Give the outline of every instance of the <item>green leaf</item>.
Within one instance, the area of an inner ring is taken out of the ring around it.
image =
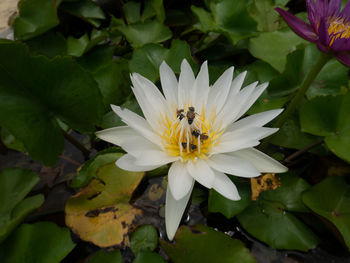
[[[159,255],[159,254],[147,251],[141,251],[141,252],[137,254],[133,262],[134,263],[165,263],[164,259]]]
[[[90,182],[92,178],[96,178],[96,174],[99,168],[104,165],[112,162],[117,160],[120,156],[120,149],[118,148],[112,147],[99,152],[91,159],[84,163],[84,164],[79,170],[77,175],[73,180],[70,186],[74,188],[79,188],[84,187]]]
[[[49,31],[48,32],[42,35],[30,39],[24,42],[28,45],[31,52],[35,52],[39,54],[42,54],[48,57],[52,58],[58,55],[63,55],[67,54],[67,46],[66,41],[62,35],[59,32]]]
[[[113,27],[122,33],[131,44],[134,48],[140,47],[146,44],[153,43],[159,43],[167,40],[172,37],[172,33],[169,28],[164,25],[156,20],[150,20],[143,23],[139,22],[134,24],[125,25],[122,20],[114,18],[114,23]]]
[[[349,162],[350,160],[350,148],[347,146],[350,145],[350,115],[348,114],[350,110],[350,93],[345,95],[333,96],[317,97],[304,104],[300,111],[300,122],[302,131],[321,136],[325,136],[325,142],[329,149],[338,156]]]
[[[86,54],[78,58],[77,57],[77,62],[82,66],[92,73],[97,71],[113,60],[113,58],[115,47],[106,45],[101,45],[96,47],[92,50]]]
[[[238,190],[242,200],[237,201],[233,201],[228,199],[224,197],[211,188],[208,201],[208,211],[213,213],[218,212],[222,213],[226,218],[231,218],[242,212],[251,202],[251,197],[250,184],[245,183],[234,182]]]
[[[317,237],[303,224],[294,216],[292,214],[285,211],[285,206],[277,202],[265,201],[260,199],[254,202],[245,210],[237,216],[240,223],[247,232],[258,239],[266,243],[271,247],[277,249],[283,249],[307,251],[310,249],[315,248],[319,241]]]
[[[18,140],[22,141],[26,149],[34,160],[42,161],[47,165],[53,165],[57,160],[58,156],[63,150],[63,137],[61,129],[55,119],[59,119],[80,132],[94,131],[94,125],[98,123],[101,117],[103,108],[101,96],[96,84],[92,77],[71,59],[67,58],[57,58],[50,60],[42,56],[38,57],[31,56],[26,47],[16,42],[1,40],[0,45],[0,76],[1,80],[0,87],[0,96],[7,99],[0,104],[0,125],[9,130]]]
[[[271,143],[280,146],[287,148],[298,149],[302,149],[315,143],[321,140],[321,137],[311,135],[300,130],[299,120],[298,116],[294,115],[289,119],[287,120],[276,134],[271,137]]]
[[[343,178],[337,177],[329,177],[324,180],[320,183],[310,188],[310,189],[303,193],[302,198],[304,202],[312,211],[321,216],[332,222],[341,234],[342,235],[347,246],[350,250],[350,187]]]
[[[132,234],[131,239],[130,245],[132,252],[136,255],[142,251],[154,251],[155,249],[158,245],[158,233],[155,227],[151,225],[144,225],[140,227]]]
[[[61,5],[60,8],[61,9],[68,13],[81,19],[91,24],[96,27],[99,27],[101,24],[101,20],[105,19],[105,16],[102,9],[93,1],[91,0],[80,0],[78,1],[66,2]]]
[[[171,68],[173,69],[175,73],[179,73],[182,60],[185,59],[193,66],[194,64],[191,55],[189,45],[184,41],[173,39],[171,47],[169,50],[161,46],[153,44],[148,44],[141,48],[134,50],[132,58],[130,61],[129,66],[131,72],[136,72],[154,82],[159,79],[159,68],[162,62],[166,61]]]
[[[3,128],[1,128],[1,138],[3,142],[7,148],[22,152],[26,151],[25,150],[23,143],[18,140],[7,130]]]
[[[89,262],[90,263],[103,263],[101,262],[110,263],[123,263],[122,257],[120,252],[121,251],[117,250],[111,252],[107,252],[103,250],[100,250],[94,254]]]
[[[248,49],[253,56],[264,61],[268,63],[279,72],[283,72],[285,68],[287,60],[287,55],[295,50],[297,46],[306,42],[292,31],[288,30],[289,31],[279,31],[262,33],[257,37],[249,39],[249,45]]]
[[[253,256],[250,254],[248,249],[244,247],[243,243],[237,239],[233,239],[221,232],[216,231],[209,227],[201,225],[197,225],[192,227],[184,226],[180,227],[177,232],[175,237],[176,243],[174,244],[168,243],[163,240],[160,241],[162,247],[170,258],[174,263],[211,262],[218,262],[218,258],[220,258],[220,263],[239,262],[241,263],[256,262]]]
[[[219,1],[211,1],[209,6],[211,12],[209,13],[202,9],[191,5],[191,9],[197,17],[199,21],[199,24],[194,26],[198,29],[204,32],[209,32],[211,31],[221,33],[223,34],[235,44],[239,41],[246,38],[250,37],[254,35],[256,30],[256,22],[252,19],[247,10],[247,1],[243,0],[238,0],[234,1],[228,0],[223,0]]]
[[[276,7],[284,7],[284,6],[288,1],[289,0],[283,1],[285,3],[278,3],[282,1],[271,0],[255,0],[250,3],[248,7],[248,11],[253,18],[258,24],[257,29],[259,30],[257,31],[270,32],[275,31],[279,29],[280,29],[279,14],[275,10]]]
[[[15,38],[25,40],[42,34],[59,24],[59,21],[57,17],[56,2],[49,0],[21,0],[18,4],[19,15],[15,19],[13,23],[14,34]]]
[[[307,190],[310,186],[305,180],[299,177],[292,173],[290,173],[281,175],[281,186],[274,190],[269,190],[261,193],[261,198],[265,200],[274,201],[282,203],[286,210],[296,212],[308,212],[308,209],[304,205],[301,199],[301,195],[303,191]]]
[[[125,3],[122,8],[123,8],[124,14],[126,19],[128,23],[135,23],[140,21],[141,13],[140,15],[141,9],[141,3],[139,2],[130,1]]]
[[[61,262],[75,246],[70,237],[70,231],[66,228],[62,228],[50,222],[40,222],[33,224],[24,224],[15,231],[5,242],[0,245],[0,257],[3,263],[57,263]]]
[[[0,243],[6,238],[17,225],[31,212],[41,206],[44,201],[43,195],[36,195],[28,198],[24,198],[38,182],[40,178],[35,173],[30,170],[15,168],[8,168],[2,170],[0,173]]]

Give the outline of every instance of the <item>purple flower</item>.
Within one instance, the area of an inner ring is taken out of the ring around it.
[[[301,37],[311,42],[316,43],[318,47],[322,52],[331,53],[341,62],[350,67],[350,0],[345,6],[342,11],[340,11],[341,5],[341,0],[321,0],[317,0],[316,3],[312,0],[306,0],[307,11],[310,24],[307,23],[288,12],[280,8],[276,8],[276,11],[282,16],[293,31]]]

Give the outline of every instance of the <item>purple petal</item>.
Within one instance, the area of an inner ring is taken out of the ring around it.
[[[306,5],[308,14],[308,18],[314,30],[314,32],[317,32],[318,30],[318,24],[320,20],[319,14],[316,11],[316,7],[314,1],[315,0],[306,0]]]
[[[350,18],[350,1],[348,1],[344,7],[340,14],[342,16],[346,16],[344,17]]]
[[[330,48],[336,52],[339,52],[350,51],[350,39],[348,38],[339,38],[335,40],[330,47]]]
[[[316,3],[316,11],[319,15],[322,19],[322,17],[326,17],[328,12],[328,0],[317,0]]]
[[[280,8],[275,8],[275,9],[284,19],[293,31],[301,37],[311,42],[316,42],[318,38],[316,34],[314,32],[311,26],[299,18],[296,17],[290,13]]]
[[[318,42],[317,45],[318,49],[323,52],[325,53],[329,53],[330,51],[329,47],[324,45],[320,42]]]
[[[348,52],[341,52],[343,53],[339,53],[335,55],[338,60],[345,65],[350,67],[350,53]]]
[[[331,0],[329,4],[328,12],[328,16],[338,15],[340,10],[341,4],[341,0]]]
[[[319,41],[324,45],[328,47],[329,47],[330,41],[330,37],[328,33],[328,30],[329,24],[327,20],[327,18],[322,18],[320,21],[319,25],[319,29],[318,33],[319,37]]]

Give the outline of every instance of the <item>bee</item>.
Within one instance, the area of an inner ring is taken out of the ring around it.
[[[177,117],[180,121],[186,116],[182,113],[184,113],[184,109],[180,109],[176,111]]]
[[[201,141],[206,140],[208,139],[208,135],[205,134],[207,133],[202,133],[202,134],[197,130],[193,130],[192,133],[192,135],[196,137],[197,139],[199,135]]]
[[[190,125],[192,124],[196,114],[195,112],[195,108],[193,107],[189,107],[187,112],[186,115],[188,122],[189,126]]]
[[[197,146],[193,144],[190,143],[189,146],[190,150],[192,150],[193,151],[197,149]],[[185,142],[183,142],[181,143],[182,147],[186,149],[187,147],[187,143]]]
[[[201,135],[199,131],[197,130],[193,130],[192,133],[192,135],[196,137],[197,139],[199,135],[200,136]]]

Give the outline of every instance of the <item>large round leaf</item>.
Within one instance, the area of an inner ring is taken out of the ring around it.
[[[0,245],[0,254],[1,262],[6,263],[59,263],[75,246],[71,239],[69,230],[66,228],[62,228],[50,222],[41,222],[30,225],[31,224],[24,224],[13,233],[4,243]]]
[[[94,131],[94,124],[99,122],[103,108],[101,95],[93,78],[70,58],[57,58],[50,60],[42,56],[35,57],[30,55],[27,48],[22,44],[16,42],[0,40],[0,97],[2,98],[0,106],[0,124],[6,128],[18,139],[23,142],[25,147],[33,159],[41,161],[48,165],[52,165],[57,161],[57,157],[63,151],[63,137],[62,132],[56,120],[57,118],[81,132]]]
[[[30,170],[26,170],[18,168],[9,168],[1,171],[0,176],[0,242],[4,240],[17,225],[22,221],[24,217],[37,208],[40,207],[44,200],[43,194],[37,195],[24,199],[25,197],[38,182],[40,178],[35,173]]]
[[[128,234],[135,218],[143,213],[141,210],[132,206],[129,202],[134,191],[144,176],[144,172],[129,172],[118,168],[115,164],[116,159],[123,155],[117,153],[118,157],[111,160],[109,155],[100,155],[108,159],[108,164],[104,163],[102,159],[98,161],[100,168],[95,170],[96,176],[87,187],[67,201],[65,209],[66,215],[66,223],[81,239],[91,242],[100,247],[107,247],[117,245],[126,245],[129,243]]]
[[[305,192],[304,192],[302,197],[305,204],[317,214],[325,218],[334,224],[339,231],[342,235],[347,246],[350,250],[350,186],[346,183],[344,179],[339,177],[328,177],[320,183],[314,186]]]
[[[349,162],[350,160],[350,114],[349,116],[350,108],[350,93],[345,95],[333,96],[317,97],[304,104],[300,112],[300,121],[302,130],[315,135],[325,136],[325,141],[329,149],[338,156]]]
[[[245,263],[256,262],[254,258],[244,246],[242,242],[236,239],[233,239],[228,236],[209,227],[201,225],[198,225],[193,227],[183,226],[177,232],[175,238],[176,242],[174,245],[161,240],[161,244],[164,250],[174,263],[191,263],[195,262],[208,263],[216,262],[225,263],[232,263],[236,262]]]

